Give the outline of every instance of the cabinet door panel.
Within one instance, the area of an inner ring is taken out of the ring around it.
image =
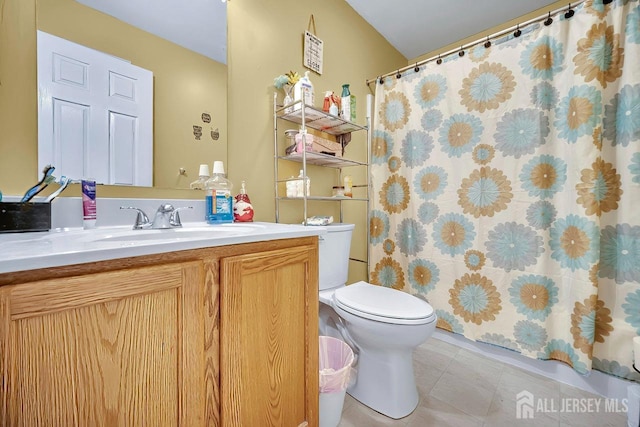
[[[22,284],[1,289],[4,310],[0,310],[6,327],[2,338],[7,346],[3,369],[5,388],[3,392],[4,424],[32,426],[43,425],[190,425],[200,423],[204,415],[202,401],[204,382],[202,378],[204,338],[202,319],[203,287],[201,262],[192,262],[127,270]]]
[[[19,382],[9,380],[9,394],[28,404],[20,408],[10,405],[10,419],[25,425],[36,425],[39,415],[51,414],[59,425],[77,425],[80,420],[109,425],[125,425],[126,420],[154,420],[158,425],[177,424],[177,406],[154,405],[154,400],[149,400],[149,391],[177,402],[176,375],[178,342],[177,322],[162,313],[176,313],[178,300],[175,289],[57,312],[49,315],[28,317],[12,322],[11,343],[13,363],[9,379],[21,377]]]
[[[317,327],[317,250],[313,245],[250,255],[225,258],[221,260],[222,279],[221,284],[221,379],[222,421],[225,426],[297,426],[307,420],[311,426],[317,425],[318,350]]]

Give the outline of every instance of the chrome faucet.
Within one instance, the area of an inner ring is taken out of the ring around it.
[[[171,212],[169,222],[172,227],[182,227],[181,219],[179,213],[180,210],[190,209],[194,209],[193,208],[192,206],[184,206],[186,207],[182,207],[176,208]]]
[[[136,210],[137,214],[133,229],[168,229],[182,227],[179,211],[186,209],[192,209],[193,207],[189,206],[185,207],[175,208],[170,204],[163,204],[158,207],[152,223],[142,209],[136,207],[122,206],[119,209],[127,209]]]

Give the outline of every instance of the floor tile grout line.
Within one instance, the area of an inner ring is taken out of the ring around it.
[[[486,414],[480,417],[477,416],[473,414],[470,414],[461,409],[461,412],[477,420],[483,424],[481,425],[484,425],[488,412],[492,406],[496,397],[497,391],[503,376],[504,372],[505,371],[500,371],[499,377],[497,381],[495,390],[493,391],[489,406],[489,408]]]
[[[459,347],[452,356],[450,356],[446,365],[429,391],[428,396],[435,398],[432,394],[433,391],[441,380],[444,374],[447,372],[450,365],[460,351]],[[423,399],[421,397],[419,401]]]

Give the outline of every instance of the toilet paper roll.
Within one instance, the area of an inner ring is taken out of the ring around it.
[[[640,370],[640,336],[633,337],[634,362],[634,364],[636,369]]]

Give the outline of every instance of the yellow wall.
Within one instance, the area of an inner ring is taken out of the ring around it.
[[[228,3],[229,129],[229,177],[235,184],[244,179],[258,220],[273,221],[275,217],[273,150],[273,79],[291,69],[303,74],[303,33],[307,28],[310,16],[314,15],[316,34],[324,43],[324,70],[322,75],[311,72],[310,78],[314,86],[317,107],[321,107],[324,91],[331,90],[339,94],[343,83],[349,83],[351,92],[357,99],[357,122],[365,124],[365,95],[370,93],[365,83],[367,76],[379,74],[406,64],[406,59],[387,42],[343,0],[233,0]],[[359,213],[345,218],[356,223],[352,254],[359,258],[366,255],[366,211],[362,210],[364,203],[353,201],[348,205]],[[331,186],[339,184],[337,174],[328,169],[310,167],[311,195],[331,195]],[[366,159],[365,132],[358,132],[345,150],[349,158]],[[302,221],[302,204],[297,202],[281,203],[281,214],[292,221]],[[283,168],[280,178],[298,174],[299,164],[280,163]],[[352,263],[350,270],[352,276],[362,279],[366,269],[358,263]],[[326,213],[330,202],[318,202],[311,207],[311,214]],[[278,121],[279,135],[282,139],[283,130],[298,126]],[[367,182],[357,179],[354,170],[354,184]]]
[[[255,221],[273,221],[275,217],[273,150],[273,78],[292,69],[302,74],[302,36],[308,25],[310,15],[314,14],[317,36],[324,41],[324,73],[320,75],[310,72],[316,95],[316,106],[321,107],[324,90],[340,92],[343,83],[349,83],[351,91],[357,98],[357,122],[365,124],[366,79],[377,76],[515,24],[514,21],[408,61],[371,27],[343,0],[239,0],[228,2],[228,29],[227,148],[226,169],[237,190],[243,179],[256,212]],[[6,194],[20,194],[34,181],[37,171],[36,39],[36,0],[0,0],[2,25],[0,30],[0,187]],[[174,62],[156,54],[144,44],[149,42],[146,33],[125,32],[120,43],[100,45],[104,35],[97,20],[87,26],[96,34],[90,42],[99,50],[115,49],[111,53],[125,58],[134,51],[142,50],[148,52],[137,65],[154,70],[156,77],[156,126],[168,125],[164,132],[156,130],[156,137],[166,137],[167,147],[157,150],[158,174],[170,169],[166,177],[176,173],[162,163],[184,151],[184,144],[195,145],[181,125],[176,125],[181,111],[169,110],[175,104],[196,106],[186,120],[196,121],[202,109],[213,110],[223,96],[199,101],[197,88],[188,88],[178,94],[163,93],[159,80],[177,72],[189,73],[193,66],[184,66],[185,56],[174,69]],[[101,197],[191,198],[195,193],[182,190],[105,187],[99,189]],[[359,202],[351,202],[345,211],[345,221],[356,223],[357,231],[353,241],[352,257],[362,258],[366,253],[366,213]],[[338,185],[338,173],[324,168],[309,167],[312,195],[330,195],[332,185]],[[359,131],[346,149],[348,157],[360,160],[366,159],[365,133]],[[61,32],[70,37],[77,22],[62,22],[40,21],[43,30]],[[281,218],[294,223],[302,220],[301,204],[281,204]],[[310,206],[309,214],[339,214],[335,206],[317,202]],[[352,263],[350,280],[365,278],[366,269],[362,264]],[[300,165],[281,163],[281,178],[297,174]],[[190,170],[202,161],[210,164],[222,156],[197,155],[197,161],[185,166]],[[364,177],[357,169],[349,168],[356,184],[365,183]],[[547,8],[532,12],[530,18],[567,3],[556,2]],[[72,2],[76,8],[81,6],[71,0],[38,0],[39,8],[54,1]],[[297,126],[279,121],[279,135],[282,139],[283,130]],[[180,78],[191,83],[197,78],[184,73]],[[109,17],[95,12],[91,19],[104,19]],[[79,195],[76,188],[65,195]],[[161,186],[173,186],[170,179]],[[154,62],[161,62],[164,68],[158,68]],[[219,144],[226,140],[223,133]]]
[[[36,16],[35,1],[0,0],[0,152],[0,190],[5,194],[16,194],[25,192],[29,183],[35,183],[37,161],[36,42],[35,24]]]
[[[115,197],[174,197],[195,197],[193,192],[159,190],[170,188],[188,188],[189,183],[196,179],[200,162],[212,164],[214,160],[227,160],[227,127],[226,88],[227,70],[226,66],[71,0],[7,0],[4,5],[1,77],[3,81],[0,103],[3,123],[0,139],[0,189],[7,194],[21,194],[34,183],[39,173],[37,169],[36,41],[35,28],[72,41],[129,60],[136,65],[154,72],[154,189],[143,188],[99,187],[100,196]],[[193,125],[203,126],[203,136],[198,142],[193,135]],[[212,124],[203,123],[201,117],[203,111],[212,115]],[[221,134],[216,142],[211,137],[211,131],[217,128]],[[187,169],[187,177],[177,174],[180,167]],[[65,195],[77,195],[77,189],[65,190]],[[21,61],[22,66],[14,67],[16,58]],[[11,41],[4,44],[5,36]]]
[[[343,83],[349,83],[351,92],[357,99],[357,122],[365,124],[365,97],[370,93],[365,83],[367,76],[381,73],[405,63],[406,59],[369,25],[343,0],[244,0],[228,3],[229,129],[229,178],[235,183],[245,180],[259,220],[274,220],[273,179],[273,93],[278,92],[278,100],[282,101],[282,91],[277,91],[273,85],[274,78],[291,70],[302,74],[307,70],[303,65],[302,39],[312,13],[317,29],[316,35],[324,41],[324,70],[322,76],[310,71],[310,78],[314,86],[317,107],[321,107],[325,90],[332,90],[339,94]],[[338,184],[336,176],[326,182],[322,182],[325,170],[311,169],[312,195],[331,195],[331,186]],[[361,132],[353,135],[353,140],[346,149],[347,156],[358,159],[366,158],[365,134]],[[282,178],[298,174],[299,164],[280,163],[284,169]],[[279,121],[279,138],[288,128],[297,129],[296,125]]]

